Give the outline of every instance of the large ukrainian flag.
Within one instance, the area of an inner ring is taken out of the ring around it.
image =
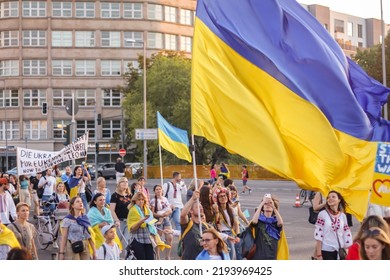
[[[330,190],[336,190],[342,193],[349,204],[349,210],[361,221],[366,211],[370,187],[372,182],[377,141],[390,141],[389,123],[380,118],[382,105],[387,101],[389,89],[369,77],[353,62],[345,57],[341,49],[321,24],[294,0],[198,0],[193,48],[192,89],[192,132],[235,152],[279,175],[292,179],[301,187],[326,193]]]
[[[174,154],[179,158],[186,160],[189,162],[193,161],[189,152],[189,143],[187,131],[177,128],[168,123],[162,116],[158,111],[157,113],[158,133],[159,145],[168,151]]]

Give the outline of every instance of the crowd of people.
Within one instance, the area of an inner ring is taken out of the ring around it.
[[[212,165],[210,171],[210,179],[206,181],[200,180],[196,186],[194,181],[187,187],[181,177],[180,172],[174,172],[171,179],[162,185],[155,185],[150,194],[143,176],[129,186],[127,178],[118,173],[116,188],[112,194],[109,190],[103,177],[97,179],[95,188],[89,199],[87,193],[91,178],[85,166],[76,166],[73,171],[67,166],[63,174],[55,167],[32,177],[1,174],[0,183],[0,259],[39,259],[39,254],[35,243],[37,232],[34,223],[29,223],[30,211],[37,215],[42,215],[43,210],[50,218],[57,209],[68,209],[61,223],[60,243],[58,247],[58,259],[73,260],[104,259],[109,260],[128,259],[147,260],[179,258],[185,260],[241,260],[245,259],[264,260],[289,259],[289,253],[282,215],[279,211],[279,202],[277,197],[268,193],[261,197],[252,217],[246,216],[241,209],[238,189],[231,177],[227,164],[221,163],[219,170],[217,165]],[[321,260],[371,260],[390,259],[389,218],[378,215],[369,215],[363,220],[357,233],[353,238],[346,215],[347,204],[341,194],[336,191],[331,191],[326,194],[317,193],[312,201],[314,210],[319,213],[314,228],[313,254],[312,259]],[[241,173],[242,179],[242,193],[253,190],[247,185],[249,175],[247,166],[243,164]],[[178,250],[172,250],[174,237],[178,242]],[[177,251],[177,256],[172,256],[172,251]]]

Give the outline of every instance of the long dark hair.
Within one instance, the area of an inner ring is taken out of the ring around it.
[[[233,211],[230,205],[229,191],[227,189],[226,191],[222,191],[218,193],[217,197],[217,201],[219,212],[222,215],[226,222],[227,222],[227,218],[224,211],[223,210],[219,201],[219,196],[221,193],[225,193],[227,197],[226,209],[230,220],[230,225],[227,226],[229,226],[232,228],[233,228],[234,220]]]
[[[333,190],[329,192],[327,197],[328,199],[329,194],[334,193],[337,195],[340,200],[340,203],[338,205],[338,209],[336,210],[340,211],[345,212],[345,211],[347,204],[345,200],[341,194],[338,192]],[[326,208],[329,209],[330,209],[329,204],[328,206],[328,202],[326,202]]]
[[[104,194],[100,193],[96,193],[93,197],[90,203],[90,208],[94,207],[98,207],[97,206],[95,202],[97,199],[98,198],[101,196],[105,197]]]
[[[212,204],[210,195],[211,191],[211,190],[208,186],[204,186],[200,188],[200,193],[199,200],[203,208],[207,223],[211,223],[214,221],[214,217],[213,212],[211,206]]]
[[[154,211],[155,214],[158,210],[157,208],[158,204],[158,199],[156,195],[155,196]],[[155,194],[155,190],[158,186],[159,187],[162,189],[162,186],[160,185],[156,185],[153,187],[153,191]],[[161,208],[160,210],[162,210]]]

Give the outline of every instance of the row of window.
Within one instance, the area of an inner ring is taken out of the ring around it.
[[[0,140],[10,140],[22,140],[26,139],[31,140],[43,140],[48,139],[47,129],[47,120],[30,120],[22,122],[23,132],[23,136],[21,133],[20,126],[20,122],[12,120],[6,121],[0,121]],[[122,124],[121,120],[102,120],[102,139],[111,139],[122,132]],[[96,127],[95,120],[76,120],[76,129],[77,137],[83,135],[87,131],[89,131],[89,138],[95,138]],[[53,120],[53,139],[65,139],[65,134],[64,127],[70,123],[70,120],[66,121],[62,120]]]
[[[359,38],[363,38],[363,25],[361,24],[356,24],[357,26],[357,30],[353,29],[355,24],[351,22],[347,22],[347,35],[353,37],[356,31],[357,33],[357,37]],[[345,33],[345,25],[344,21],[339,19],[336,19],[334,20],[335,32],[344,33]]]
[[[97,76],[97,60],[51,60],[51,75],[60,77],[61,76]],[[134,60],[127,61],[117,60],[100,60],[100,76],[115,76],[119,77],[128,71],[130,65],[138,69],[138,61]],[[48,76],[47,65],[47,60],[22,60],[22,70],[23,76]],[[0,61],[0,76],[19,76],[19,60],[6,60],[4,61]]]
[[[19,96],[21,96],[24,108],[25,107],[41,107],[43,102],[47,102],[49,96],[48,95],[45,89],[25,89],[21,90],[21,95],[17,89],[0,89],[0,108],[5,107],[19,107],[21,102]],[[91,107],[95,106],[96,99],[97,97],[95,89],[75,89],[75,97],[80,107]],[[103,107],[119,107],[121,104],[121,94],[119,90],[115,89],[102,89],[101,99]],[[53,89],[51,98],[53,107],[64,107],[67,101],[72,98],[72,89]]]
[[[194,11],[186,9],[179,9],[175,7],[152,4],[147,4],[147,19],[154,20],[158,20],[183,24],[186,25],[193,25],[194,19]],[[77,18],[97,18],[96,6],[94,2],[76,2],[73,9],[73,2],[52,2],[51,16],[55,18],[71,18],[73,15]],[[118,3],[102,2],[99,7],[100,9],[100,18],[109,19],[117,19],[121,18],[130,19],[143,19],[143,3]],[[22,17],[47,17],[47,3],[44,1],[23,1],[22,8]],[[18,1],[2,2],[1,5],[0,18],[19,17]]]
[[[118,48],[122,47],[127,48],[142,48],[144,40],[142,31],[100,31],[100,45],[97,44],[96,31],[75,31],[73,36],[73,31],[52,31],[51,34],[52,47],[103,47]],[[147,32],[147,47],[155,49],[180,50],[182,51],[191,52],[192,38],[185,36],[180,36],[173,34],[166,34],[154,32]],[[47,32],[43,30],[24,30],[22,33],[22,45],[25,47],[47,47]],[[13,30],[8,31],[0,31],[0,47],[19,47],[19,31]]]

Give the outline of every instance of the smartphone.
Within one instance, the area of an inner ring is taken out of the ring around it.
[[[267,193],[269,194],[265,194],[264,197],[265,198],[271,198],[271,194]]]

